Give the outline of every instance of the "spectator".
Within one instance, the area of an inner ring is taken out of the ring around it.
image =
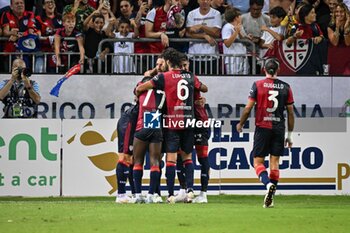
[[[275,40],[280,41],[284,40],[285,34],[286,32],[285,27],[281,26],[281,21],[285,18],[286,14],[286,13],[282,7],[278,6],[272,9],[271,9],[269,13],[270,17],[271,27],[263,26],[262,27],[263,34],[259,43],[260,49],[261,47],[260,54],[260,58],[264,57],[267,50],[268,49],[273,49],[273,43]]]
[[[2,81],[0,84],[0,99],[4,105],[4,118],[37,118],[37,106],[40,102],[41,98],[39,92],[39,87],[38,83],[33,80],[29,80],[30,73],[26,67],[25,62],[21,59],[15,59],[12,65],[12,74],[11,79]]]
[[[167,12],[169,11],[171,4],[171,0],[165,0],[164,5],[161,6],[153,9],[149,11],[146,17],[145,32],[147,38],[160,38],[162,42],[155,42],[149,43],[150,49],[150,53],[154,54],[158,54],[162,52],[164,48],[169,46],[169,39],[165,32],[166,30],[167,16]],[[152,66],[153,68],[153,63]]]
[[[9,53],[16,52],[17,48],[16,46],[19,38],[25,35],[30,34],[34,34],[35,32],[34,16],[33,12],[25,11],[25,0],[11,0],[11,10],[3,13],[2,19],[3,35],[4,36],[9,38],[7,42],[5,42],[4,50],[2,51]],[[8,70],[10,60],[7,56],[3,62],[4,66],[4,70]]]
[[[217,56],[218,52],[217,43],[215,39],[220,37],[220,34],[222,23],[220,12],[211,8],[210,5],[210,0],[198,0],[199,8],[192,11],[188,14],[186,26],[187,28],[186,33],[187,37],[198,39],[204,39],[208,42],[206,43],[190,42],[189,47],[189,54],[191,67],[194,67],[193,72],[198,75],[206,73],[207,74],[219,74],[218,69],[219,69]],[[204,72],[201,71],[204,67]]]
[[[270,18],[266,15],[262,14],[262,10],[264,2],[264,0],[250,0],[250,9],[249,13],[243,14],[242,17],[242,24],[244,28],[248,35],[248,38],[254,42],[254,43],[258,44],[259,41],[262,34],[262,29],[261,31],[262,26],[269,26]]]
[[[246,47],[241,43],[234,43],[237,39],[241,39],[245,37],[245,33],[241,23],[241,14],[238,9],[234,8],[226,9],[225,15],[225,19],[227,23],[224,26],[222,30],[222,39],[224,40],[223,53],[226,55],[233,55],[232,57],[226,56],[224,61],[225,65],[226,74],[248,74],[249,65],[247,58],[244,54],[246,54]]]
[[[211,7],[212,8],[220,12],[221,15],[223,16],[227,7],[227,5],[225,5],[225,1],[223,0],[212,0],[210,5]]]
[[[325,3],[327,4],[330,10],[331,14],[331,17],[334,11],[335,11],[336,5],[340,3],[341,2],[343,1],[341,0],[327,0]]]
[[[185,35],[186,30],[186,26],[185,24],[188,12],[186,13],[184,7],[186,7],[188,3],[188,0],[182,0],[172,5],[167,13],[167,25],[166,35],[170,38],[183,38]],[[186,42],[169,42],[169,47],[175,48],[178,51],[182,52],[187,53],[188,49],[188,43]]]
[[[318,4],[314,4],[315,6],[316,17],[316,21],[320,28],[325,38],[328,39],[328,35],[327,30],[329,24],[331,20],[331,13],[330,9],[326,3],[327,0],[319,0],[315,3],[319,2]]]
[[[56,65],[59,69],[63,67],[63,73],[69,67],[71,67],[79,62],[80,64],[84,64],[84,56],[85,52],[83,42],[83,38],[81,33],[75,29],[76,21],[76,17],[72,13],[68,13],[63,15],[63,24],[64,28],[58,29],[55,35],[54,41],[56,61]],[[69,52],[73,53],[80,52],[80,57],[74,56],[76,55],[71,56],[70,63],[68,65],[68,55],[60,55],[61,52],[65,53]],[[76,40],[72,40],[73,37]]]
[[[106,32],[102,30],[105,23],[105,18],[100,12],[100,10],[96,10],[89,16],[85,19],[84,23],[84,27],[85,41],[89,42],[84,44],[84,48],[87,59],[87,73],[93,73],[97,71],[97,64],[96,60],[99,59],[105,61],[107,52],[108,53],[111,51],[108,45],[108,43],[104,43],[100,54],[97,53],[99,44],[101,40],[108,38],[107,35],[111,35],[113,33],[108,32],[111,27],[111,23]]]
[[[118,19],[123,18],[127,19],[132,20],[135,18],[135,13],[133,11],[134,7],[133,6],[129,0],[122,0],[120,3],[120,11],[121,15]]]
[[[328,35],[330,43],[334,46],[338,46],[340,44],[344,44],[344,42],[346,46],[350,46],[350,16],[349,11],[347,7],[344,3],[341,3],[336,5],[335,10],[333,16],[333,20],[330,22],[334,22],[329,25],[328,30]]]
[[[288,37],[287,42],[285,42],[289,45],[293,43],[296,39],[312,39],[312,40],[315,44],[319,44],[324,39],[323,34],[320,28],[316,22],[316,16],[315,9],[312,5],[306,4],[308,5],[303,5],[299,10],[298,18],[300,23],[295,25],[292,29],[291,33],[292,35]]]
[[[84,21],[95,9],[88,4],[88,0],[75,0],[73,4],[68,5],[64,7],[63,14],[65,14],[70,13],[76,16],[76,29],[80,32],[84,31],[83,30],[83,23]]]
[[[116,30],[118,25],[117,24],[117,20],[115,16],[111,10],[110,5],[106,3],[106,1],[104,1],[104,3],[99,6],[99,12],[103,15],[104,19],[104,24],[102,30],[103,31],[108,32],[106,33],[112,32]],[[105,34],[110,37],[114,37],[114,34],[108,35],[109,34]]]
[[[227,0],[227,3],[233,7],[239,9],[240,12],[242,13],[246,13],[248,12],[250,7],[249,2],[248,0]]]
[[[310,75],[318,75],[328,71],[322,67],[327,63],[327,53],[328,47],[322,32],[320,28],[316,22],[316,17],[315,8],[311,5],[308,4],[303,6],[299,10],[299,16],[298,16],[300,23],[295,25],[292,29],[291,34],[292,36],[288,37],[286,44],[289,46],[293,44],[297,39],[305,39],[298,41],[298,46],[303,45],[307,40],[306,46],[312,45],[312,49],[308,57],[304,60],[300,60],[305,62],[306,65],[300,66],[296,72],[297,74]],[[294,58],[299,60],[300,58]],[[312,44],[309,43],[312,42]]]
[[[132,58],[134,51],[134,42],[131,42],[119,41],[114,44],[114,54],[117,56],[114,56],[114,72],[117,73],[135,73],[136,71],[133,56]],[[134,28],[137,29],[133,32],[130,32],[131,27],[131,23],[129,19],[121,18],[119,21],[118,32],[115,33],[115,38],[125,39],[128,38],[134,38],[138,37],[138,34],[137,27]]]
[[[287,15],[281,23],[281,26],[284,26],[286,29],[286,34],[289,38],[292,29],[294,26],[294,25],[299,23],[298,16],[299,11],[301,7],[305,5],[305,3],[300,3],[294,8],[290,7],[289,11],[288,11]]]
[[[267,15],[263,14],[262,13],[262,9],[264,4],[264,0],[250,0],[249,2],[250,8],[249,13],[243,14],[242,17],[242,24],[244,29],[247,34],[247,38],[253,42],[256,46],[256,54],[259,54],[259,44],[263,31],[260,29],[264,26],[269,26],[270,24],[270,19]],[[250,53],[254,52],[252,46],[248,46],[248,52]],[[252,57],[249,57],[249,61],[250,65],[254,63],[253,62]],[[261,70],[258,67],[257,70]]]
[[[36,16],[37,27],[39,31],[42,38],[40,42],[41,46],[41,52],[54,52],[54,48],[53,43],[54,36],[58,28],[62,28],[63,27],[62,23],[62,19],[61,15],[57,13],[55,1],[53,0],[43,0],[43,10],[41,15]],[[47,67],[46,72],[53,73],[55,72],[56,65],[53,58],[53,55],[47,55]],[[43,63],[44,61],[42,56],[36,57],[35,72],[40,73],[44,73],[44,67]]]
[[[149,11],[151,5],[146,1],[140,0],[138,1],[139,7],[139,9],[135,18],[135,25],[136,25],[139,32],[139,38],[145,38],[146,36],[145,30],[146,18],[147,14]],[[135,42],[134,45],[134,49],[135,53],[140,54],[145,54],[150,53],[149,43],[141,42]],[[137,59],[136,63],[140,65],[137,66],[137,73],[143,73],[150,67],[147,67],[147,57],[138,55],[136,58]]]

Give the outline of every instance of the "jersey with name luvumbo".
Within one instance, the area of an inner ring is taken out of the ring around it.
[[[171,129],[176,129],[178,130],[188,128],[186,124],[190,122],[194,117],[194,91],[195,89],[199,90],[201,85],[198,79],[190,72],[175,69],[158,75],[154,77],[151,81],[154,87],[154,88],[165,91],[166,101],[166,111],[163,115],[163,120],[164,124],[163,127]]]
[[[278,79],[265,78],[265,79],[254,82],[254,83],[250,91],[249,99],[250,99],[256,102],[256,107],[255,125],[262,128],[275,129],[285,129],[285,122],[284,111],[287,105],[293,104],[294,100],[292,90],[289,84]]]

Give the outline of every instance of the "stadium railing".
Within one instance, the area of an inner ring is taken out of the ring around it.
[[[107,62],[103,63],[100,59],[96,59],[97,65],[97,72],[92,72],[95,73],[102,74],[119,73],[114,71],[114,67],[118,64],[115,64],[116,58],[121,57],[125,60],[124,65],[127,59],[131,59],[133,61],[128,70],[132,70],[133,65],[137,68],[132,72],[126,72],[122,74],[135,74],[142,75],[145,70],[153,69],[157,58],[159,54],[139,53],[125,54],[119,53],[115,55],[113,51],[107,54]],[[242,43],[252,47],[252,53],[231,55],[223,54],[192,54],[192,61],[200,61],[204,57],[215,57],[216,59],[209,62],[210,65],[216,67],[215,72],[210,72],[208,67],[198,67],[201,75],[226,75],[224,62],[225,58],[238,57],[242,57],[244,58],[251,57],[252,61],[251,74],[256,75],[256,49],[255,44],[248,40],[236,40],[235,43]],[[9,59],[7,70],[0,70],[0,73],[8,72],[11,68],[13,59],[16,57],[23,57],[27,56],[27,59],[30,63],[32,70],[35,71],[35,65],[37,57],[43,57],[43,70],[45,74],[47,71],[47,60],[49,55],[54,55],[54,52],[16,52],[8,53],[1,51],[0,56],[8,57]],[[143,43],[154,42],[160,42],[159,39],[144,38],[136,39],[122,39],[115,38],[111,39],[105,39],[101,41],[98,47],[98,53],[101,53],[104,43],[127,42],[139,42]],[[177,43],[180,42],[203,42],[208,43],[202,39],[178,38],[170,38],[169,41]],[[71,57],[75,55],[79,55],[79,53],[68,52],[59,54],[68,56],[68,67],[72,67],[71,61]],[[0,37],[0,41],[7,41],[8,37]],[[75,40],[75,38],[65,38],[65,40]],[[222,42],[222,39],[216,39],[217,43]],[[58,67],[55,72],[59,72]],[[192,68],[194,71],[194,62]],[[84,69],[82,69],[82,73],[84,73]],[[84,66],[88,68],[88,65]]]

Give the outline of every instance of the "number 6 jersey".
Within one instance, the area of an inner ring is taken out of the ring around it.
[[[163,116],[163,127],[171,129],[185,129],[188,122],[194,119],[194,89],[200,89],[201,84],[198,79],[192,73],[181,70],[174,69],[174,70],[160,74],[154,77],[151,81],[154,87],[154,88],[162,90],[165,92],[166,100],[166,112]]]

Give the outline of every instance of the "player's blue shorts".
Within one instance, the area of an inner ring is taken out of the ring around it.
[[[147,128],[143,128],[135,132],[135,137],[140,140],[145,142],[154,143],[159,143],[163,141],[163,137],[162,130],[160,129],[153,129]]]
[[[138,111],[138,107],[139,106],[135,105],[122,114],[117,124],[118,142],[118,153],[122,153],[130,155],[134,154],[133,153],[133,142],[134,134],[136,126]]]
[[[194,139],[194,132],[193,128],[188,128],[183,130],[179,130],[165,129],[164,131],[164,135],[166,150],[166,152],[173,153],[177,153],[181,147],[182,152],[183,151],[187,154],[191,153],[193,151]]]
[[[256,127],[254,136],[254,140],[253,153],[254,157],[265,157],[269,155],[279,156],[283,156],[284,149],[285,131],[284,129],[271,129]]]

